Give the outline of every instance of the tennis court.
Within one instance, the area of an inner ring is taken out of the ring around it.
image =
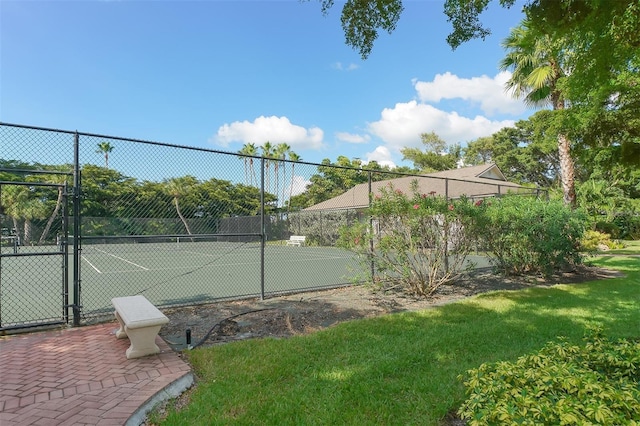
[[[201,242],[185,239],[162,243],[84,244],[80,255],[82,315],[86,318],[112,314],[111,297],[142,294],[158,306],[189,305],[224,299],[261,296],[261,248],[259,242]],[[63,262],[56,247],[20,247],[17,255],[2,258],[2,303],[0,310],[2,325],[27,322],[60,317],[64,300],[61,266]],[[298,247],[282,245],[266,245],[264,253],[264,293],[270,294],[336,286],[352,283],[358,273],[359,264],[351,252],[331,247]],[[73,277],[70,269],[69,288],[72,288]],[[69,266],[74,261],[69,258]]]
[[[108,316],[112,314],[111,297],[142,294],[159,307],[191,305],[219,300],[258,297],[262,294],[261,246],[259,242],[233,242],[203,241],[185,237],[169,238],[165,242],[117,243],[107,240],[83,245],[80,258],[81,295],[80,302],[83,320]],[[63,257],[58,246],[20,247],[17,253],[7,257],[8,252],[14,253],[14,246],[3,247],[0,316],[1,326],[60,320],[66,313],[65,304],[73,302],[73,259],[69,255],[66,272]],[[351,252],[333,247],[294,246],[266,244],[264,252],[264,294],[268,295],[340,286],[352,283],[363,276],[360,263]],[[489,266],[485,257],[471,256],[467,259],[478,267]],[[63,279],[65,272],[68,276],[69,286],[65,285]],[[70,294],[64,295],[67,287]]]

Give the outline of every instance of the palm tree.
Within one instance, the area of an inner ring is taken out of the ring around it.
[[[255,144],[254,143],[250,143],[248,144],[247,145],[247,155],[250,155],[249,160],[249,165],[250,173],[252,177],[251,181],[253,186],[254,185],[258,186],[255,170],[254,163],[254,159],[253,157],[258,155],[258,150]]]
[[[249,144],[244,144],[246,145],[243,145],[242,149],[238,151],[239,157],[243,162],[244,170],[245,184],[249,185],[250,176],[248,168],[248,157],[246,156],[247,146]]]
[[[562,62],[562,42],[558,40],[553,40],[547,35],[536,32],[526,20],[520,26],[512,29],[510,34],[501,44],[507,51],[506,57],[501,61],[500,66],[502,70],[512,70],[512,76],[506,85],[508,90],[513,90],[513,95],[518,98],[523,98],[526,104],[532,106],[539,106],[551,104],[553,110],[565,110],[565,99],[562,91],[558,84],[565,75]],[[576,204],[576,199],[574,173],[574,164],[571,154],[570,140],[565,132],[559,132],[557,136],[561,181],[565,204],[575,208]]]
[[[254,160],[253,156],[257,155],[257,148],[255,144],[251,143],[246,143],[248,144],[243,145],[242,149],[238,152],[241,156],[244,161],[245,171],[245,183],[247,183],[252,186],[257,180],[255,175]]]
[[[192,235],[190,228],[180,209],[179,200],[191,191],[197,183],[197,179],[192,176],[186,176],[182,177],[172,178],[164,181],[166,193],[172,197],[176,211],[186,230],[188,235]]]
[[[19,220],[24,218],[24,225],[22,239],[22,244],[26,245],[30,243],[32,231],[32,220],[46,217],[46,209],[44,204],[40,198],[35,197],[33,193],[25,186],[10,186],[2,192],[3,200],[3,205],[6,205],[6,214],[12,218],[17,237],[19,234]]]
[[[273,156],[273,145],[268,141],[261,147],[262,151],[262,155],[265,160],[265,172],[266,188],[266,192],[269,192],[270,188],[270,177],[269,168],[272,156]]]
[[[290,211],[291,205],[291,201],[293,189],[294,171],[295,163],[300,161],[302,160],[300,156],[296,153],[290,150],[289,154],[289,158],[291,161],[291,183],[289,187],[289,198],[288,211]]]
[[[114,147],[110,142],[108,142],[104,141],[97,144],[98,148],[95,153],[100,153],[104,154],[105,160],[105,168],[108,168],[109,154],[109,153],[113,151]]]
[[[282,178],[283,185],[282,204],[283,206],[285,196],[284,192],[285,188],[284,183],[286,179],[286,171],[284,166],[286,158],[291,148],[288,144],[284,143],[280,143],[274,147],[273,155],[275,159],[274,164],[275,183],[276,189],[276,196],[278,196],[279,190],[279,174],[281,170],[283,174],[283,180]]]
[[[19,220],[21,216],[20,213],[19,202],[22,197],[22,195],[26,188],[21,186],[7,186],[0,194],[0,203],[3,207],[3,212],[12,219],[13,227],[17,236],[19,232]]]

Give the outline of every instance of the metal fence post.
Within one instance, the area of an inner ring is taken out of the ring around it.
[[[375,275],[375,266],[373,258],[374,248],[374,243],[373,238],[374,234],[373,221],[373,217],[370,212],[369,217],[369,226],[370,238],[369,242],[370,254],[370,264],[372,284],[374,283]],[[369,204],[369,208],[371,208],[372,200],[372,172],[368,170],[368,182]]]
[[[63,316],[65,323],[68,323],[69,317],[69,255],[68,238],[69,234],[68,230],[69,226],[69,218],[68,201],[69,191],[66,177],[63,188],[64,194],[64,202],[62,206],[62,234],[57,239],[60,245],[59,249],[62,253],[63,259],[62,271],[63,289]]]
[[[262,155],[261,162],[261,175],[260,198],[260,205],[261,225],[260,230],[261,246],[260,255],[261,287],[260,292],[261,296],[261,300],[264,300],[265,294],[265,254],[266,236],[265,213],[265,195],[264,191],[265,185],[265,159]]]
[[[80,326],[80,301],[81,287],[80,264],[80,254],[81,250],[80,243],[81,226],[80,213],[80,205],[81,183],[79,153],[79,134],[75,131],[74,138],[74,172],[73,176],[74,180],[73,195],[73,221],[74,225],[73,242],[73,303],[72,307],[73,311],[73,326]]]

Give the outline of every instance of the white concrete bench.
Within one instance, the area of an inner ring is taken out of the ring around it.
[[[306,240],[306,236],[298,236],[294,235],[290,237],[291,238],[287,241],[287,245],[291,245],[300,246],[304,245]]]
[[[167,324],[170,320],[142,295],[122,297],[113,298],[112,303],[115,309],[115,316],[121,326],[116,333],[116,338],[124,338],[128,337],[130,341],[130,346],[126,352],[127,359],[136,358],[148,355],[159,353],[160,349],[155,342],[156,337],[162,325]]]

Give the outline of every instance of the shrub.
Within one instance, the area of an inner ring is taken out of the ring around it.
[[[582,211],[569,209],[560,201],[550,201],[520,196],[506,196],[483,204],[484,213],[481,225],[477,228],[478,238],[486,249],[491,262],[499,272],[507,274],[541,273],[548,275],[565,267],[581,263],[580,248],[580,239],[586,227],[587,219]]]
[[[586,230],[581,240],[581,247],[583,251],[592,252],[604,249],[615,249],[622,248],[625,246],[619,242],[611,240],[611,238],[609,234],[591,230]]]
[[[364,263],[366,271],[371,271],[369,278],[374,282],[383,286],[399,284],[410,293],[421,296],[429,296],[442,284],[453,281],[472,266],[466,262],[466,257],[475,246],[475,241],[471,239],[467,230],[473,227],[473,223],[479,209],[468,200],[447,201],[443,198],[417,192],[417,183],[413,182],[411,195],[405,194],[394,188],[391,184],[381,190],[379,195],[374,196],[368,212],[372,218],[371,223],[361,223],[355,226],[341,227],[338,245],[355,251]]]
[[[622,239],[635,240],[640,239],[640,212],[634,212],[617,214],[614,219],[614,223],[618,226],[619,234],[617,238]]]
[[[586,338],[587,342],[584,346],[571,345],[564,339],[548,344],[538,353],[521,357],[515,362],[500,362],[482,365],[460,377],[466,388],[467,398],[457,413],[472,426],[499,424],[520,424],[524,425],[545,424],[585,424],[634,425],[640,417],[640,341],[631,342],[627,340],[609,341],[597,331]]]
[[[608,234],[610,237],[619,238],[621,233],[620,228],[617,224],[612,222],[598,221],[595,225],[595,230],[603,234]]]

